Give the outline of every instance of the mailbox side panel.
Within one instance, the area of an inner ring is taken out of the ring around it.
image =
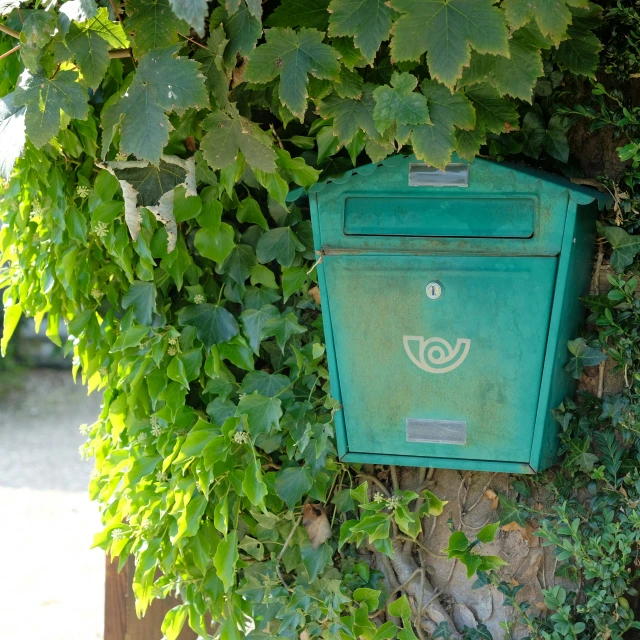
[[[588,294],[591,279],[596,237],[595,223],[598,207],[596,203],[581,206],[569,200],[562,250],[560,259],[539,402],[530,463],[535,472],[551,466],[556,460],[558,445],[557,429],[558,425],[552,414],[552,410],[559,406],[565,397],[573,395],[577,381],[563,368],[569,358],[567,342],[577,336],[587,312],[578,297]]]
[[[330,387],[332,397],[342,405],[342,398],[338,373],[335,346],[325,272],[321,261],[317,266],[318,282],[320,291],[324,334],[327,352],[328,368],[330,376]],[[346,426],[344,420],[344,412],[340,409],[334,413],[334,420],[338,455],[341,460],[348,450],[346,435]],[[321,230],[319,218],[317,195],[313,194],[309,199],[315,250],[320,251],[322,247]]]

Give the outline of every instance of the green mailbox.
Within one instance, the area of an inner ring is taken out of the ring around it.
[[[312,187],[309,194],[316,252],[321,256],[318,272],[333,394],[343,407],[335,415],[340,458],[351,462],[408,465],[523,473],[533,473],[554,463],[557,448],[556,425],[551,412],[573,389],[573,380],[563,368],[568,358],[567,341],[576,336],[584,313],[578,297],[588,291],[595,240],[595,216],[606,197],[550,175],[477,158],[471,165],[453,161],[443,172],[417,162],[415,157],[394,156],[379,164],[360,167],[339,178]]]

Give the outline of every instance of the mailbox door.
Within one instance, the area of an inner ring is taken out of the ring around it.
[[[456,459],[529,462],[558,259],[551,257],[386,256],[326,255],[323,262],[349,452],[439,457]]]

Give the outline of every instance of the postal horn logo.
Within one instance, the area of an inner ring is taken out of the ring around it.
[[[470,352],[471,339],[457,339],[455,348],[443,338],[433,337],[426,339],[421,336],[403,336],[404,348],[409,358],[417,367],[427,372],[438,374],[450,372],[460,366]],[[412,341],[418,343],[417,357],[413,353],[411,345]]]

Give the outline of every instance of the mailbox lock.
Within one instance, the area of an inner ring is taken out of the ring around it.
[[[436,281],[431,281],[426,287],[426,293],[427,297],[433,300],[440,298],[442,294],[443,289],[441,284]]]

